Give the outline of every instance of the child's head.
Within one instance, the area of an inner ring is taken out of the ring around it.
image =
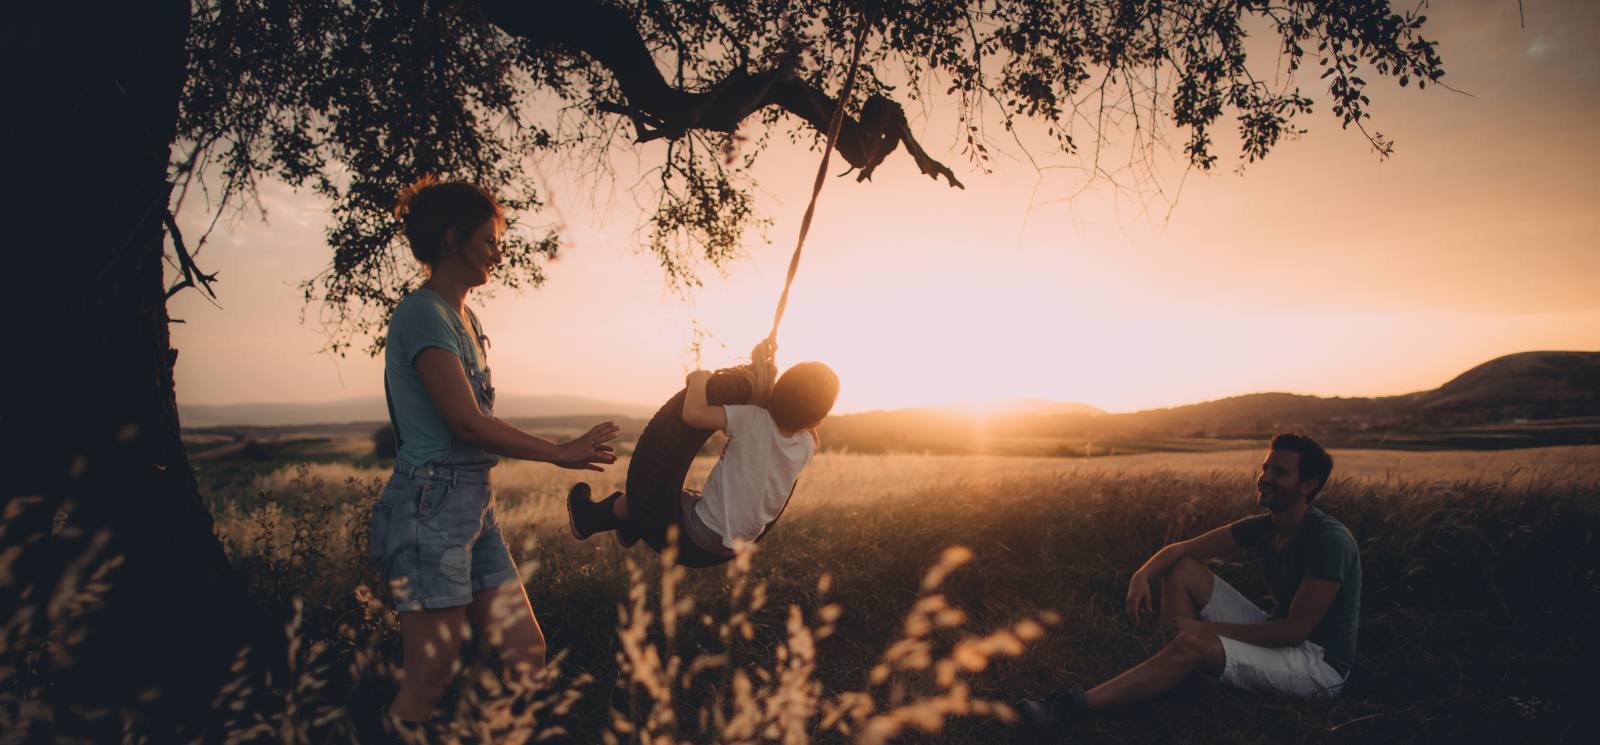
[[[839,377],[826,365],[820,362],[810,361],[796,364],[783,373],[774,384],[769,401],[769,410],[775,423],[781,428],[789,430],[802,430],[817,426],[828,414],[835,402],[839,388]]]

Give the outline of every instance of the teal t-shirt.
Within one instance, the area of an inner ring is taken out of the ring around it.
[[[409,463],[419,466],[440,461],[450,452],[453,436],[434,406],[414,365],[415,357],[427,347],[437,347],[457,355],[470,378],[484,370],[484,365],[455,311],[437,293],[421,287],[404,297],[396,307],[391,319],[385,352],[385,380],[401,444],[397,456]]]
[[[1242,519],[1232,524],[1230,533],[1240,546],[1255,552],[1261,561],[1265,582],[1275,601],[1273,618],[1286,618],[1290,604],[1304,579],[1326,580],[1340,583],[1333,602],[1308,639],[1325,648],[1327,661],[1341,672],[1347,672],[1354,663],[1362,586],[1361,568],[1357,543],[1347,526],[1313,506],[1292,539],[1280,551],[1273,546],[1274,525],[1269,515],[1261,514]]]

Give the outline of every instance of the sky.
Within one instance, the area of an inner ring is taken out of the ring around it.
[[[1451,0],[1428,7],[1427,35],[1439,43],[1451,90],[1400,88],[1388,77],[1369,85],[1373,128],[1396,142],[1393,156],[1381,160],[1356,130],[1343,130],[1320,96],[1315,71],[1299,80],[1319,106],[1297,123],[1310,131],[1238,173],[1225,122],[1219,122],[1220,167],[1210,173],[1184,170],[1176,157],[1164,159],[1158,183],[1177,199],[1152,210],[1105,182],[1085,183],[1081,165],[1025,134],[1020,144],[996,136],[988,174],[961,155],[953,110],[907,105],[913,128],[930,155],[952,167],[967,188],[961,191],[923,177],[903,150],[890,155],[870,183],[831,177],[824,188],[780,334],[779,363],[824,360],[842,377],[837,413],[1018,398],[1081,401],[1109,411],[1132,411],[1263,391],[1350,396],[1388,395],[1433,388],[1478,363],[1520,351],[1600,347],[1600,2],[1527,0],[1523,28],[1515,0]],[[564,246],[541,288],[468,297],[489,333],[497,389],[523,394],[570,394],[653,406],[672,394],[697,362],[691,348],[697,327],[708,334],[698,363],[707,368],[737,363],[768,330],[820,153],[776,136],[753,173],[762,190],[756,205],[774,225],[747,240],[746,255],[685,299],[671,291],[654,257],[645,251],[638,199],[624,187],[579,180],[570,164],[542,164],[546,199],[558,209],[527,222],[563,222]],[[323,354],[326,336],[295,285],[328,265],[326,202],[268,182],[259,193],[268,216],[222,224],[198,258],[203,270],[219,272],[217,303],[187,290],[170,301],[180,404],[310,402],[382,394],[381,359]],[[192,198],[178,214],[185,235],[198,235],[210,219],[201,200]],[[624,185],[630,168],[660,160],[659,143],[613,159]]]

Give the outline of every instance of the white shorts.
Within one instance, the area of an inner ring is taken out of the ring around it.
[[[1292,647],[1264,647],[1221,637],[1226,662],[1220,680],[1237,688],[1254,691],[1267,691],[1303,697],[1337,697],[1347,678],[1326,662],[1324,648],[1309,640]],[[1261,623],[1269,620],[1270,616],[1219,577],[1214,576],[1213,592],[1206,606],[1199,611],[1200,618],[1206,622],[1244,624]]]

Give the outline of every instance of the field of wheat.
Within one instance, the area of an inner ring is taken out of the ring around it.
[[[1010,722],[1009,702],[1067,685],[1100,681],[1156,651],[1164,640],[1156,628],[1127,621],[1120,605],[1129,573],[1159,546],[1249,513],[1258,451],[1083,458],[822,454],[806,472],[781,525],[746,558],[726,570],[666,570],[647,548],[625,551],[605,537],[578,543],[567,534],[562,499],[577,473],[531,463],[502,464],[493,474],[500,519],[557,662],[541,699],[512,706],[495,686],[491,656],[469,649],[436,734],[443,741],[471,742],[541,733],[578,742],[1025,742],[1038,737]],[[1600,619],[1600,446],[1488,452],[1335,451],[1335,476],[1318,504],[1350,526],[1360,542],[1365,581],[1357,669],[1340,700],[1305,702],[1241,693],[1197,680],[1144,705],[1079,723],[1061,737],[1109,742],[1579,742],[1596,733],[1597,649],[1588,638]],[[285,465],[211,498],[220,536],[256,592],[306,639],[301,662],[322,683],[293,704],[308,740],[359,741],[392,691],[399,654],[393,615],[384,611],[381,584],[364,559],[366,514],[386,471],[343,464]],[[1255,565],[1245,560],[1213,567],[1252,598],[1266,595]],[[626,460],[602,474],[585,474],[599,494],[621,486]],[[705,477],[708,459],[691,471],[691,485]]]

